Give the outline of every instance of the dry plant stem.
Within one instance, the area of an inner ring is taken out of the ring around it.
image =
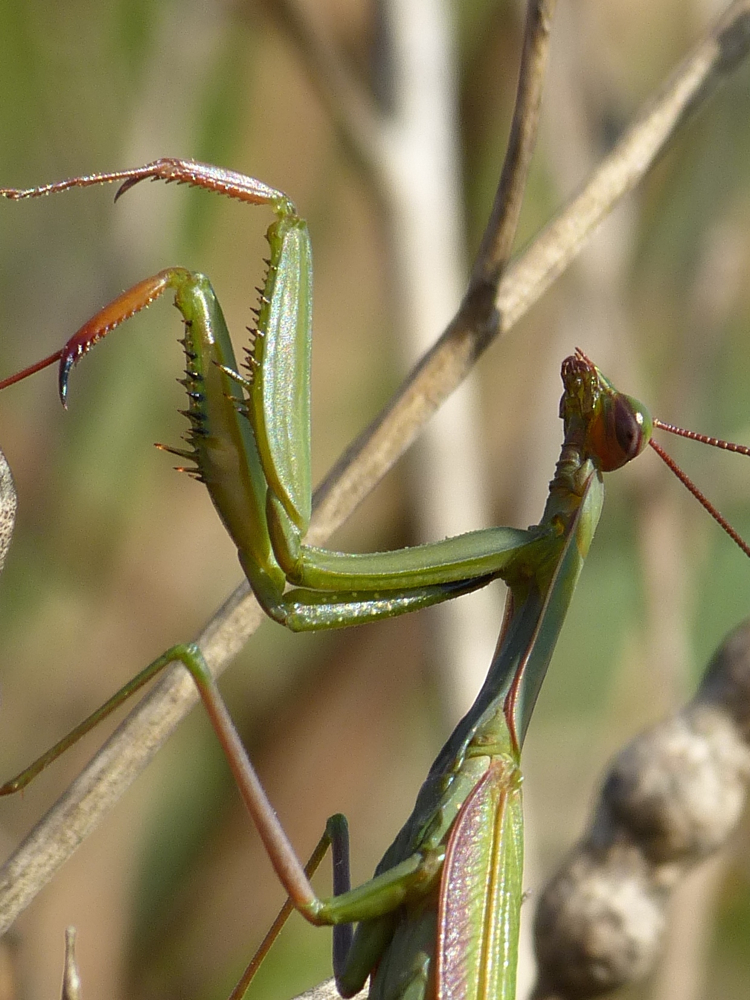
[[[543,84],[549,51],[551,23],[557,0],[534,0],[528,4],[523,50],[517,94],[507,152],[494,202],[470,280],[467,299],[490,297],[495,300],[499,283],[508,261],[515,236],[529,167],[537,135]]]
[[[462,379],[495,335],[507,332],[579,252],[588,235],[649,168],[680,124],[701,105],[745,56],[750,46],[750,0],[735,2],[647,106],[583,190],[506,273],[489,311],[465,300],[458,315],[429,354],[420,362],[389,406],[351,446],[316,492],[316,508],[308,539],[319,545],[339,526],[409,446],[434,411]],[[133,711],[87,768],[33,830],[0,871],[0,932],[5,930],[130,785],[198,698],[186,672],[176,669],[168,673],[154,691]],[[251,635],[262,617],[243,582],[197,639],[213,671],[218,675]]]
[[[71,926],[66,929],[65,938],[65,956],[61,1000],[82,1000],[81,983],[80,977],[75,954],[76,928]]]

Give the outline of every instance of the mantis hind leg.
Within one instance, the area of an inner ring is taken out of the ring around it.
[[[333,889],[334,895],[341,895],[351,888],[349,853],[349,833],[346,818],[341,814],[336,814],[328,819],[325,831],[304,868],[307,877],[311,879],[330,848],[332,856]],[[294,902],[288,897],[227,1000],[242,1000],[251,982],[294,909]],[[353,935],[351,924],[341,924],[333,926],[333,964],[337,982],[349,955]]]
[[[20,773],[0,786],[0,795],[8,795],[23,790],[38,774],[116,710],[170,664],[176,661],[191,662],[198,647],[180,645],[171,648],[141,671],[101,706],[61,740]]]

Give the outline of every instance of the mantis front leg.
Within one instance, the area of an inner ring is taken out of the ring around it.
[[[240,373],[222,311],[207,277],[174,266],[134,285],[85,324],[59,352],[2,383],[1,388],[55,361],[60,361],[59,390],[65,404],[70,369],[102,336],[170,290],[184,319],[189,430],[186,449],[169,449],[192,466],[183,467],[206,485],[220,517],[238,549],[241,565],[259,602],[270,617],[295,631],[338,627],[394,616],[464,594],[503,574],[519,550],[535,540],[533,533],[498,527],[393,552],[354,555],[307,546],[303,541],[311,516],[310,425],[310,361],[312,318],[312,257],[308,227],[286,195],[252,178],[195,162],[163,159],[134,170],[84,177],[28,190],[2,189],[0,195],[13,199],[36,197],[72,188],[119,181],[119,194],[146,178],[193,184],[249,203],[270,205],[277,217],[267,234],[271,253],[250,344],[246,351],[245,374]]]

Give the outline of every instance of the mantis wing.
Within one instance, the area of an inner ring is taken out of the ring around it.
[[[497,757],[464,803],[453,830],[445,859],[439,906],[436,958],[437,1000],[514,1000],[523,861],[523,827],[520,772],[511,759]]]

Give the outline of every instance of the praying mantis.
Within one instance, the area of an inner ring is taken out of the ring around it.
[[[29,768],[0,787],[0,795],[22,790],[48,764],[175,659],[183,662],[194,678],[246,804],[277,873],[297,909],[312,923],[334,925],[334,967],[341,996],[353,996],[370,976],[373,1000],[456,996],[513,1000],[522,870],[520,753],[535,703],[600,516],[603,499],[602,474],[622,467],[651,445],[747,554],[748,547],[651,438],[656,427],[747,455],[750,449],[686,432],[652,418],[642,404],[616,390],[580,348],[562,363],[564,444],[540,523],[528,529],[494,528],[394,552],[352,555],[307,546],[303,540],[310,516],[309,377],[312,269],[308,227],[286,195],[252,178],[196,162],[164,159],[133,170],[86,176],[32,189],[0,189],[0,196],[17,200],[118,181],[120,194],[147,178],[187,183],[273,210],[277,218],[268,231],[270,257],[244,373],[238,366],[220,308],[207,277],[181,268],[167,268],[139,282],[97,313],[59,351],[0,383],[0,390],[57,361],[59,394],[65,405],[71,368],[103,337],[166,292],[172,293],[184,321],[189,430],[186,449],[165,448],[193,465],[180,467],[204,483],[235,546],[251,587],[269,617],[295,631],[329,629],[391,617],[460,596],[500,576],[511,590],[504,623],[485,685],[433,764],[413,811],[369,883],[349,888],[346,827],[341,816],[330,819],[325,839],[334,848],[335,896],[316,896],[268,802],[197,645],[173,646]],[[349,926],[359,924],[353,941]]]

